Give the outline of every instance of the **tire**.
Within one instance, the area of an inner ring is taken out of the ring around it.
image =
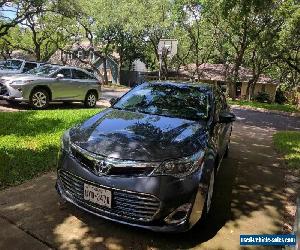
[[[202,223],[203,221],[204,223],[207,218],[208,214],[211,208],[212,201],[214,190],[216,173],[215,175],[215,168],[213,168],[213,170],[211,174],[208,190],[207,192],[205,201],[201,217],[200,221],[201,219]]]
[[[85,99],[84,103],[85,107],[90,108],[92,108],[96,106],[96,101],[97,103],[98,95],[93,91],[89,91],[91,92],[88,92],[85,98]]]
[[[44,89],[35,89],[31,92],[30,99],[30,104],[32,108],[37,109],[44,109],[48,107],[50,99],[48,91]]]

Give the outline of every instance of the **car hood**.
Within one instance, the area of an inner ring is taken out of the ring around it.
[[[6,75],[19,74],[20,72],[20,70],[11,70],[4,69],[0,70],[0,75]]]
[[[163,161],[169,159],[175,159],[191,155],[197,152],[205,147],[207,135],[206,130],[206,123],[203,121],[193,121],[184,119],[161,116],[121,110],[110,108],[94,116],[80,125],[70,130],[70,138],[71,142],[84,149],[103,156],[127,160],[154,161]]]
[[[43,76],[39,76],[27,74],[17,74],[19,75],[3,76],[1,78],[2,80],[9,81],[21,81],[19,80],[25,81],[32,80],[30,81],[35,80],[43,79],[47,78]]]

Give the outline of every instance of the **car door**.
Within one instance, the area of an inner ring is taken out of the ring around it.
[[[76,90],[78,93],[78,98],[79,96],[80,100],[84,100],[86,95],[86,94],[93,84],[97,84],[96,83],[97,80],[85,72],[81,70],[77,69],[72,69],[73,81],[74,86],[76,86]]]
[[[228,107],[224,96],[218,89],[215,89],[214,94],[215,108],[214,119],[214,123],[213,134],[217,148],[218,154],[221,156],[223,156],[225,152],[227,143],[228,143],[228,132],[230,128],[231,130],[231,124],[225,123],[220,123],[219,121],[219,117],[220,113],[228,111]]]
[[[52,80],[50,88],[52,92],[52,99],[55,100],[70,100],[75,99],[76,95],[73,88],[72,81],[72,76],[71,69],[69,68],[62,68],[57,71],[51,76]],[[59,76],[62,75],[62,77]]]

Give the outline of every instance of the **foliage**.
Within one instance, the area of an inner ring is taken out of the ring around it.
[[[255,100],[261,103],[271,103],[271,99],[269,94],[266,92],[258,92],[256,96],[255,95]]]
[[[77,110],[50,110],[44,111],[8,112],[0,113],[0,188],[20,183],[37,175],[44,172],[55,168],[56,164],[57,156],[60,145],[60,138],[63,132],[75,124],[79,123],[100,111],[99,109],[88,110],[82,109]]]
[[[35,1],[15,1],[4,1],[14,6],[20,12],[12,21],[0,15],[0,49],[3,57],[10,57],[11,51],[21,48],[41,60],[47,60],[57,48],[64,50],[78,42],[88,40],[92,47],[97,48],[98,56],[103,59],[118,53],[119,57],[115,58],[119,64],[119,68],[130,69],[133,61],[138,58],[145,62],[150,69],[157,70],[159,58],[157,51],[158,42],[162,38],[176,38],[179,42],[178,53],[173,59],[163,58],[163,70],[165,74],[170,70],[178,71],[181,66],[189,64],[198,65],[202,63],[219,63],[231,65],[227,78],[230,83],[229,91],[234,98],[235,84],[238,80],[240,66],[251,68],[252,76],[248,83],[247,94],[251,99],[254,95],[255,86],[261,74],[267,74],[289,87],[290,92],[300,83],[300,6],[299,1],[291,0],[284,1],[272,0],[253,1],[239,0],[218,0],[214,1],[204,0],[154,0],[150,1],[128,0],[75,0],[71,2],[66,0],[54,1],[39,0]],[[192,74],[201,74],[197,66]],[[93,61],[82,62],[93,66]],[[1,24],[6,26],[1,34]]]
[[[300,169],[300,132],[292,131],[281,131],[274,134],[273,139],[275,146],[279,152],[283,154],[284,158],[287,163],[288,167],[296,169]]]
[[[275,98],[275,102],[279,104],[285,104],[283,103],[287,102],[287,98],[285,97],[284,92],[280,89],[282,88],[278,88],[276,91]]]

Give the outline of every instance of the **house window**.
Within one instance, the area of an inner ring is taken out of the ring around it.
[[[266,85],[264,84],[262,84],[261,92],[262,90],[262,92],[266,92]]]
[[[67,53],[66,56],[67,60],[72,60],[73,58],[73,57],[72,53]]]
[[[78,51],[77,53],[77,57],[80,59],[83,59],[83,51]]]
[[[93,52],[94,51],[90,51],[89,55],[89,59],[92,61],[96,60],[95,59],[95,56]]]

